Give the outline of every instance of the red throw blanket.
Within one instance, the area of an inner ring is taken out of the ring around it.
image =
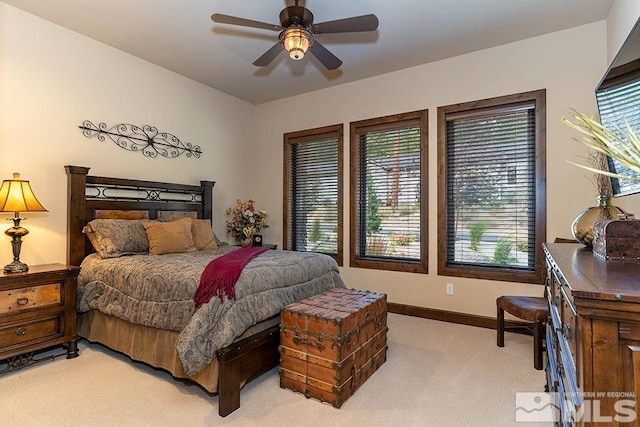
[[[197,308],[208,302],[213,295],[217,295],[222,302],[224,294],[229,299],[235,299],[235,285],[244,267],[254,258],[263,252],[267,251],[269,248],[246,246],[228,253],[213,260],[208,264],[201,275],[199,286],[194,296],[194,301]]]

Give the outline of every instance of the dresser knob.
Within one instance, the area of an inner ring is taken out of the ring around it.
[[[17,329],[16,328],[15,334],[19,336],[23,336],[27,334],[27,332],[28,332],[26,327],[21,327]]]
[[[22,298],[18,298],[17,301],[16,301],[19,306],[23,306],[28,304],[29,300],[28,298],[24,297]]]

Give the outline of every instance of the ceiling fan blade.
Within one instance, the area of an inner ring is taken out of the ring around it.
[[[253,62],[253,65],[258,66],[267,66],[284,50],[281,43],[278,42],[268,50],[261,56]]]
[[[235,25],[250,27],[269,30],[276,31],[281,31],[284,29],[279,25],[266,23],[258,21],[216,13],[211,16],[211,18],[214,22],[219,23]]]
[[[343,62],[328,50],[321,44],[319,42],[315,41],[309,50],[322,64],[326,69],[331,70],[336,69],[341,66]]]
[[[340,33],[351,32],[376,31],[379,21],[375,14],[369,14],[365,15],[325,22],[312,25],[312,32],[316,34]]]

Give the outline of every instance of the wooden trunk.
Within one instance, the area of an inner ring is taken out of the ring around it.
[[[593,229],[593,254],[606,259],[619,260],[640,258],[640,220],[600,220],[595,222]]]
[[[302,393],[308,398],[314,398],[338,408],[386,361],[386,350],[387,318],[386,295],[377,293],[352,289],[335,289],[288,306],[281,311],[280,366],[279,370],[281,387]]]

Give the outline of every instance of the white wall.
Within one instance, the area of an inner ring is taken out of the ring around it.
[[[581,160],[578,156],[586,154],[581,145],[572,141],[573,131],[559,121],[574,108],[594,114],[596,110],[594,88],[607,66],[607,37],[605,20],[595,23],[384,75],[258,106],[256,130],[264,144],[258,148],[258,175],[265,178],[255,182],[257,194],[269,194],[265,208],[281,216],[282,184],[282,133],[344,122],[347,131],[351,121],[428,108],[429,113],[429,199],[423,206],[429,210],[429,275],[350,268],[347,249],[342,274],[348,286],[385,292],[391,302],[495,317],[495,299],[500,295],[512,293],[542,295],[542,286],[437,276],[437,189],[436,114],[438,106],[540,89],[547,89],[547,178],[548,240],[557,236],[571,237],[570,226],[573,219],[582,209],[595,203],[595,190],[583,171],[566,163],[566,160]],[[347,144],[345,150],[345,248],[349,248],[349,161]],[[272,227],[270,238],[281,243],[282,231],[280,227]],[[445,282],[454,282],[455,296],[445,295]],[[346,145],[350,136],[345,135]],[[286,116],[280,114],[286,108]]]
[[[348,286],[386,292],[391,302],[490,316],[495,316],[495,297],[509,293],[541,295],[540,286],[442,277],[437,275],[436,208],[436,110],[438,106],[538,89],[547,88],[547,146],[548,240],[558,236],[570,237],[570,223],[582,209],[593,204],[595,193],[586,173],[564,161],[579,160],[585,150],[572,140],[574,133],[559,121],[573,108],[595,114],[594,88],[640,11],[638,0],[616,0],[609,20],[535,38],[267,104],[256,107],[26,13],[0,2],[0,179],[7,179],[15,170],[31,182],[41,202],[49,209],[49,213],[30,213],[24,225],[32,232],[25,238],[21,258],[29,264],[64,262],[66,239],[66,178],[63,167],[66,163],[91,167],[91,174],[192,183],[205,179],[217,181],[215,196],[216,233],[224,238],[224,209],[238,198],[254,197],[259,207],[269,211],[271,227],[264,231],[266,242],[282,243],[282,133],[338,123],[348,125],[350,121],[427,108],[430,116],[429,149],[429,199],[425,204],[430,214],[429,275],[349,268],[347,254],[342,273]],[[152,124],[204,149],[201,159],[150,159],[83,136],[77,127],[84,119],[114,123]],[[0,246],[0,266],[12,260],[8,236]],[[345,210],[345,255],[348,251],[349,205]],[[640,207],[640,196],[626,196],[622,202]],[[445,282],[455,283],[455,296],[445,296]],[[345,201],[349,200],[349,180],[344,181]],[[344,176],[348,178],[349,160],[347,148]]]
[[[608,63],[611,63],[633,27],[640,17],[640,1],[636,0],[615,0],[612,5],[607,18],[607,51]]]
[[[0,179],[8,179],[14,171],[30,181],[36,195],[49,213],[24,213],[28,220],[21,224],[31,231],[23,240],[21,259],[28,264],[64,262],[66,257],[66,175],[63,166],[67,164],[91,167],[90,174],[195,184],[203,180],[217,180],[215,191],[215,218],[224,219],[224,208],[240,197],[250,197],[251,176],[237,170],[251,170],[252,158],[245,157],[253,136],[254,106],[24,12],[0,2]],[[112,143],[85,138],[78,127],[85,120],[112,125],[123,122],[139,125],[148,124],[175,135],[183,141],[202,146],[202,158],[151,159],[119,148]],[[9,237],[0,234],[0,266],[12,261]],[[226,240],[225,222],[219,220],[214,228],[218,236]],[[3,221],[1,231],[12,224]],[[0,218],[8,218],[10,214],[1,214]]]

